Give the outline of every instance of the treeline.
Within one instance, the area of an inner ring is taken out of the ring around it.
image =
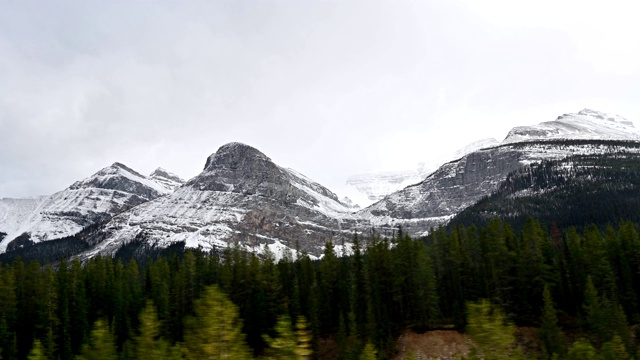
[[[459,226],[452,230],[438,229],[423,241],[415,241],[401,233],[391,239],[354,237],[351,257],[337,257],[331,243],[326,246],[322,260],[314,261],[308,256],[286,256],[277,262],[269,252],[262,259],[233,247],[218,253],[196,251],[150,260],[140,267],[136,262],[100,257],[81,262],[76,259],[43,266],[36,262],[24,263],[18,259],[0,268],[0,346],[2,359],[44,358],[49,359],[99,358],[143,359],[154,347],[153,358],[201,359],[221,352],[239,354],[233,358],[265,357],[283,358],[334,357],[350,359],[393,356],[395,338],[402,329],[411,328],[420,331],[437,328],[466,329],[487,357],[491,351],[513,350],[512,330],[504,320],[541,329],[536,347],[527,351],[530,357],[573,356],[576,346],[601,353],[615,345],[627,354],[635,353],[636,344],[629,326],[640,320],[640,241],[636,225],[628,222],[602,232],[595,226],[562,230],[552,223],[548,229],[530,218],[518,234],[507,223],[496,219],[483,228]],[[499,309],[508,315],[494,322]],[[485,312],[489,303],[499,307]],[[497,340],[486,339],[494,332]]]
[[[535,163],[512,172],[494,193],[464,210],[451,221],[450,225],[485,225],[492,219],[496,217],[506,220],[516,229],[521,229],[529,216],[533,217],[544,223],[555,221],[562,227],[579,226],[595,224],[602,228],[610,224],[616,224],[621,220],[640,222],[640,214],[637,210],[640,205],[640,155],[623,152],[613,152],[599,155],[578,155],[558,160],[552,160]]]

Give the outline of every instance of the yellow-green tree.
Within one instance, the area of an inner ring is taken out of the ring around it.
[[[361,354],[360,355],[359,360],[376,360],[377,351],[372,343],[368,342],[365,346]]]
[[[269,345],[268,354],[270,359],[287,360],[299,360],[308,359],[312,353],[311,349],[311,335],[306,326],[306,320],[301,316],[297,319],[295,333],[292,329],[289,317],[285,315],[279,318],[275,328],[277,335],[276,339],[265,335],[265,342]]]
[[[584,339],[578,339],[571,347],[568,352],[566,359],[569,360],[595,360],[599,358],[595,349],[588,340]]]
[[[507,320],[502,310],[485,299],[483,299],[478,302],[467,304],[467,332],[476,345],[471,354],[471,358],[498,359],[510,359],[517,358],[521,355],[515,345],[515,326]]]
[[[39,340],[35,340],[32,348],[28,355],[28,360],[47,360],[47,357],[46,357],[44,348],[42,344]]]
[[[116,348],[114,338],[108,328],[106,322],[102,320],[97,320],[90,335],[89,344],[82,345],[82,352],[78,359],[81,360],[117,360]]]
[[[186,359],[200,360],[205,359],[227,359],[242,360],[251,358],[250,351],[245,342],[245,335],[241,332],[242,324],[238,314],[238,309],[215,285],[205,288],[201,298],[194,302],[195,317],[189,317],[186,321],[184,351]]]
[[[603,344],[601,350],[600,358],[603,360],[629,360],[630,356],[626,349],[625,345],[622,339],[619,335],[615,335],[611,340]]]
[[[160,337],[161,327],[157,314],[157,311],[152,301],[148,300],[140,316],[140,327],[139,336],[135,337],[135,354],[137,360],[179,359],[180,355],[179,350],[175,347],[171,347],[169,343]]]

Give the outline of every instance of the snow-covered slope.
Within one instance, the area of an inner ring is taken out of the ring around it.
[[[426,234],[430,228],[444,224],[462,210],[495,191],[510,172],[527,165],[545,160],[558,160],[574,155],[614,153],[622,150],[633,153],[640,153],[640,138],[632,123],[618,116],[611,116],[591,110],[584,110],[576,114],[563,115],[556,120],[534,126],[514,128],[501,145],[475,151],[459,159],[445,164],[418,184],[403,189],[387,196],[382,200],[359,212],[358,216],[371,222],[371,226],[382,230],[402,227],[411,235],[418,236]]]
[[[160,184],[165,188],[171,191],[171,192],[183,185],[185,181],[178,176],[160,167],[155,170],[149,175],[149,179],[150,179]]]
[[[472,143],[462,148],[452,152],[433,157],[418,164],[417,168],[413,170],[370,173],[353,175],[348,178],[344,187],[339,191],[356,204],[365,207],[383,199],[387,195],[411,185],[419,183],[443,164],[450,161],[461,158],[465,155],[480,149],[494,146],[498,144],[498,141],[492,138],[487,138]]]
[[[574,140],[578,139],[619,140],[640,140],[640,130],[636,129],[632,122],[618,115],[611,115],[606,113],[588,109],[585,109],[577,113],[564,114],[553,121],[545,122],[532,126],[514,127],[501,144],[506,144],[518,142],[556,140],[561,139]]]
[[[263,245],[269,246],[273,252],[295,247],[298,240],[300,248],[314,255],[319,255],[326,241],[348,238],[356,221],[348,206],[340,202],[335,194],[298,172],[280,167],[260,151],[241,143],[231,143],[223,146],[208,158],[203,172],[170,194],[136,207],[115,217],[106,227],[107,239],[85,255],[90,256],[98,253],[111,254],[124,244],[136,239],[144,238],[149,244],[163,246],[180,241],[185,241],[187,247],[202,247],[206,249],[221,247],[237,242],[249,249],[260,251]]]
[[[7,234],[7,237],[11,236],[15,237],[25,219],[27,219],[47,198],[47,196],[38,196],[40,197],[20,198],[0,198],[0,232]]]
[[[114,164],[99,171],[90,177],[72,184],[69,188],[47,197],[34,200],[24,200],[18,199],[2,201],[6,204],[14,204],[5,207],[6,211],[1,217],[5,219],[0,224],[6,223],[8,231],[0,230],[7,233],[6,237],[0,244],[0,252],[4,252],[11,241],[22,233],[29,233],[32,242],[37,242],[55,239],[75,234],[84,227],[129,209],[135,206],[171,192],[171,190],[119,163]]]

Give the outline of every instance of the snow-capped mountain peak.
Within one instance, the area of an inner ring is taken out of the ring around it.
[[[634,127],[632,122],[618,115],[613,115],[598,111],[589,109],[585,109],[577,113],[570,113],[559,116],[556,120],[545,122],[531,126],[522,126],[513,128],[501,144],[505,144],[533,141],[556,140],[564,139],[569,140],[589,140],[593,139],[608,140],[640,140],[640,131]]]
[[[305,239],[300,248],[313,254],[320,254],[326,241],[351,237],[350,226],[355,223],[353,209],[339,201],[335,194],[321,185],[296,171],[278,166],[267,156],[253,147],[239,143],[231,143],[222,146],[213,154],[208,157],[203,171],[172,193],[136,207],[115,217],[106,228],[107,239],[87,256],[97,253],[111,253],[141,234],[152,244],[165,245],[183,240],[187,247],[201,247],[207,249],[226,246],[230,243],[239,242],[249,249],[266,243],[273,251],[287,246],[293,248],[297,239]]]
[[[171,191],[176,191],[174,190],[183,185],[185,181],[177,175],[166,170],[160,167],[156,168],[149,176],[150,179],[160,184]]]
[[[8,215],[3,215],[0,210],[0,231],[8,234],[0,243],[0,252],[5,251],[13,239],[24,233],[30,233],[31,241],[36,242],[55,239],[76,234],[85,227],[127,210],[140,204],[172,192],[170,189],[120,163],[117,162],[104,168],[87,178],[76,182],[64,190],[37,201],[11,201],[4,199],[2,206],[7,208],[6,213],[15,212],[19,209],[26,209],[30,212],[21,211],[19,219],[13,219]]]
[[[83,180],[76,182],[69,187],[70,190],[84,189],[89,188],[95,188],[117,190],[134,193],[154,191],[160,194],[166,194],[172,191],[121,163],[116,162],[111,165],[100,170],[93,175]],[[155,197],[154,194],[148,194],[150,198]],[[143,190],[144,187],[149,188]]]

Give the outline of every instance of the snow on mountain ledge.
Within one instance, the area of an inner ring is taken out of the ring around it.
[[[585,109],[577,113],[565,114],[553,121],[545,122],[536,125],[516,127],[512,129],[501,144],[507,144],[532,141],[565,139],[570,140],[588,140],[592,139],[605,140],[640,140],[640,131],[634,127],[632,122],[618,115],[613,115],[589,109]]]

